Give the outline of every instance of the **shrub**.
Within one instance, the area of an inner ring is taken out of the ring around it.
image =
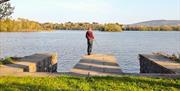
[[[117,24],[109,23],[110,24],[105,24],[103,29],[101,30],[104,31],[115,32],[119,32],[123,30],[122,29],[121,25]]]
[[[6,57],[5,59],[1,59],[0,61],[0,65],[1,65],[4,64],[2,65],[8,64],[12,64],[13,62],[12,58],[10,57]]]

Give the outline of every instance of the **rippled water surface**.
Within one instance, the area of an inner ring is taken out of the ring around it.
[[[0,57],[11,56],[24,56],[36,53],[49,52],[57,52],[58,54],[59,59],[58,64],[58,71],[61,72],[66,72],[68,71],[80,60],[81,56],[86,54],[86,48],[87,46],[85,36],[85,31],[57,31],[53,32],[43,32],[21,33],[0,33]],[[171,53],[175,53],[180,52],[180,32],[137,32],[133,31],[125,32],[101,32],[95,31],[97,32],[94,32],[96,39],[94,43],[94,47],[93,49],[94,53],[102,54],[108,54],[115,55],[117,59],[119,64],[124,72],[136,73],[139,72],[139,65],[138,54],[143,53],[149,53],[161,51]]]

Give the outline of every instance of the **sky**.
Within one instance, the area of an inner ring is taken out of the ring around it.
[[[107,23],[111,23],[116,22],[126,24],[130,24],[143,21],[154,20],[180,20],[180,0],[12,0],[10,1],[12,5],[16,7],[12,16],[14,18],[19,18],[19,17],[37,21],[40,22],[69,22],[67,21],[76,22],[92,22]]]

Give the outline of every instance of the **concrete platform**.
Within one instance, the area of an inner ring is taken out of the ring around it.
[[[154,73],[169,74],[180,74],[180,63],[178,63],[169,59],[169,58],[164,57],[159,55],[147,54],[141,54],[139,55],[140,65],[140,72],[143,73]]]
[[[24,72],[23,68],[18,67],[14,67],[14,65],[10,64],[8,65],[1,65],[0,68],[0,74],[12,74],[22,72]]]
[[[121,74],[122,72],[119,65],[118,64],[115,57],[111,55],[98,54],[94,54],[89,56],[87,55],[83,56],[81,60],[80,59],[79,63],[76,64],[72,70],[71,68],[71,72],[72,74],[87,75],[95,75],[99,76],[110,75],[114,75]]]
[[[13,64],[1,65],[0,68],[0,74],[9,74],[21,72],[52,72],[56,71],[57,67],[57,54],[55,53],[41,53],[39,54],[35,54],[28,56],[16,58],[13,58]]]

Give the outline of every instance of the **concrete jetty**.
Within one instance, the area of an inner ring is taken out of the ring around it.
[[[0,74],[6,73],[4,74],[10,74],[22,72],[55,72],[57,68],[57,54],[55,53],[40,53],[38,54],[34,54],[29,56],[21,57],[17,57],[19,58],[15,57],[13,59],[13,64],[1,65],[0,68]]]
[[[87,55],[83,56],[81,60],[74,66],[75,67],[71,69],[71,73],[73,74],[86,75],[104,76],[105,75],[114,75],[121,74],[122,72],[119,65],[118,64],[115,57],[111,55],[98,54],[95,54],[91,55]]]
[[[146,54],[139,54],[140,66],[140,72],[143,73],[154,73],[169,74],[180,74],[180,63],[176,63],[178,62],[173,61],[170,59],[160,55]]]

